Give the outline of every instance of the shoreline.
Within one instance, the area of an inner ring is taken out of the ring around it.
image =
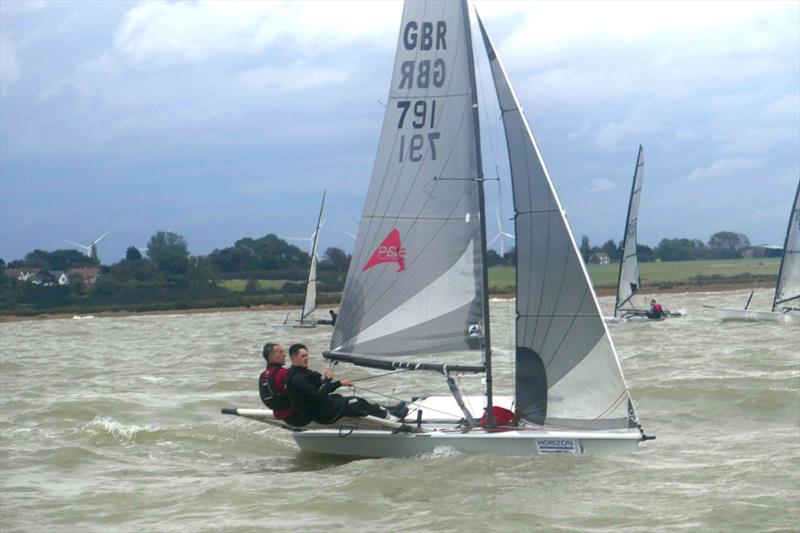
[[[43,320],[56,320],[71,319],[77,316],[87,316],[107,318],[136,316],[181,315],[220,313],[237,313],[257,311],[289,311],[300,309],[301,305],[275,305],[266,304],[253,306],[182,309],[137,312],[133,311],[109,311],[89,312],[84,315],[77,315],[71,312],[67,313],[46,313],[32,316],[0,315],[0,324],[4,323]],[[723,292],[750,289],[774,288],[774,284],[763,282],[761,283],[723,283],[703,285],[678,285],[670,288],[646,287],[638,293],[642,295],[649,294],[665,294],[711,292]],[[594,288],[598,297],[612,296],[616,295],[616,287],[603,286]],[[490,297],[500,299],[512,299],[517,295],[513,292],[490,292]],[[335,309],[337,305],[324,304],[317,308],[321,310]]]

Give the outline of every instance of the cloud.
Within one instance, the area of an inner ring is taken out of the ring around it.
[[[639,113],[632,113],[625,116],[621,121],[610,122],[603,126],[596,129],[592,135],[592,141],[597,147],[608,150],[622,147],[641,142],[641,137],[659,128],[661,123],[658,119]]]
[[[672,141],[679,142],[694,142],[699,140],[703,138],[702,135],[691,129],[681,129],[676,131],[673,136]]]
[[[592,180],[588,186],[584,187],[583,191],[592,192],[606,192],[618,189],[617,188],[617,184],[610,180],[602,178],[597,178]]]
[[[762,118],[768,120],[777,120],[789,122],[796,122],[800,113],[800,93],[793,93],[774,100],[766,105],[761,115]]]
[[[569,133],[566,138],[571,141],[576,141],[586,137],[591,133],[591,127],[587,124],[583,124],[579,129]]]
[[[733,158],[725,158],[717,160],[707,167],[694,169],[687,177],[688,181],[706,180],[719,178],[722,177],[733,178],[758,168],[763,164],[763,159],[759,158],[750,158],[737,157]]]
[[[9,85],[20,78],[21,72],[14,45],[6,39],[0,40],[0,95],[5,96],[8,92]]]
[[[315,67],[311,65],[298,64],[285,67],[264,67],[245,71],[237,75],[242,86],[247,88],[247,91],[260,92],[271,89],[278,89],[282,91],[291,91],[311,88],[323,85],[327,86],[347,81],[350,75],[350,71],[338,68]]]
[[[125,15],[114,36],[114,45],[117,52],[134,64],[152,66],[167,66],[177,63],[194,63],[222,54],[257,55],[272,47],[300,50],[306,55],[319,55],[327,53],[341,44],[364,40],[386,43],[383,37],[391,33],[396,25],[398,5],[379,2],[300,2],[255,2],[247,1],[213,2],[209,1],[172,3],[145,1],[137,5]]]

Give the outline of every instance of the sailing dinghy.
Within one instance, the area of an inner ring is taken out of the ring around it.
[[[614,313],[613,317],[606,317],[606,323],[615,323],[633,320],[660,320],[665,318],[682,316],[683,312],[675,312],[664,310],[662,316],[658,318],[650,318],[648,309],[635,308],[632,304],[632,298],[638,292],[641,287],[637,250],[637,230],[639,207],[644,175],[644,153],[643,148],[640,144],[630,194],[620,264]],[[627,307],[623,307],[627,304],[631,304]]]
[[[329,351],[322,354],[331,362],[387,370],[389,380],[400,370],[428,373],[451,395],[416,397],[405,420],[346,419],[326,427],[289,428],[302,451],[360,457],[406,457],[446,450],[507,455],[564,454],[635,451],[644,436],[617,355],[569,225],[528,124],[489,37],[478,19],[503,120],[513,188],[518,257],[514,395],[494,396],[486,253],[486,226],[475,70],[467,1],[432,0],[405,4],[390,91],[376,159]],[[459,377],[483,375],[484,395],[463,395]],[[269,411],[258,410],[251,418],[269,420]],[[230,408],[226,413],[244,415],[249,412]]]
[[[324,190],[317,222],[314,233],[311,238],[310,263],[307,283],[304,301],[299,320],[296,320],[292,327],[297,328],[314,328],[320,325],[333,325],[333,320],[316,319],[312,316],[316,309],[317,268],[318,256],[317,251],[326,194]],[[271,326],[286,326],[288,322],[288,314],[286,320],[283,324],[271,324]]]
[[[713,309],[720,320],[788,322],[792,320],[800,320],[800,181],[795,194],[794,201],[790,215],[785,237],[782,257],[771,311],[748,310],[750,299],[744,309],[718,308],[711,306],[705,306]]]

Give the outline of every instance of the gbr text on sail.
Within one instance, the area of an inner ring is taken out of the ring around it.
[[[405,50],[417,52],[415,58],[402,61],[399,66],[399,81],[396,89],[411,91],[415,89],[443,88],[446,79],[447,67],[445,60],[440,57],[430,58],[423,52],[435,52],[447,50],[446,36],[447,30],[446,21],[426,22],[408,21],[402,32],[402,43]],[[396,102],[398,114],[397,129],[402,130],[410,127],[411,132],[399,135],[399,163],[408,162],[417,163],[427,156],[432,160],[437,160],[437,142],[442,134],[434,130],[437,110],[437,99],[433,97],[420,97],[413,99],[401,99]]]

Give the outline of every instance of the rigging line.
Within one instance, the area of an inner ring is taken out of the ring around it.
[[[401,373],[413,371],[413,369],[405,369],[401,370],[396,370],[388,372],[381,374],[355,379],[352,380],[353,383],[361,382],[366,380],[375,379],[383,377],[390,375],[395,375]]]
[[[470,94],[467,92],[465,93],[450,93],[443,95],[430,96],[426,95],[422,96],[414,96],[415,99],[443,98],[448,98],[468,96]],[[410,92],[410,89],[406,96],[389,96],[387,100],[398,100],[403,99],[409,97],[407,96]]]
[[[602,412],[598,416],[591,420],[592,423],[602,418],[620,403],[624,396],[630,392],[628,388],[625,388],[612,404],[608,407]]]
[[[483,112],[484,116],[485,124],[490,142],[491,148],[491,152],[498,183],[498,202],[500,195],[500,183],[497,156],[498,152],[495,143],[493,129],[490,125],[493,124],[489,119],[488,113],[488,103],[489,98],[485,96],[484,101],[487,105],[479,106],[479,110]],[[484,81],[482,70],[484,70],[476,65],[475,71],[480,81],[480,86],[483,94],[485,95],[492,94],[486,89],[487,85]]]
[[[460,418],[463,413],[458,413],[450,412],[426,406],[422,409],[418,408],[418,410],[431,411],[449,416],[456,418]],[[392,400],[401,401],[405,401],[401,398],[363,387],[359,387],[361,390],[387,398]]]

